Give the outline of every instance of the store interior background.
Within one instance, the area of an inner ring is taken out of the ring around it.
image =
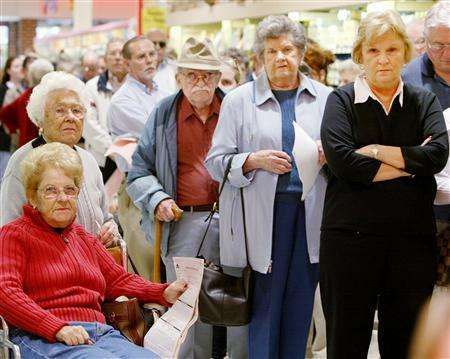
[[[319,43],[323,47],[332,51],[338,59],[344,59],[349,57],[358,24],[368,11],[384,9],[393,9],[398,10],[406,24],[414,19],[423,17],[435,1],[430,0],[356,1],[351,0],[337,1],[318,0],[314,1],[252,0],[197,0],[193,1],[177,0],[0,0],[0,65],[3,66],[8,56],[33,51],[52,60],[56,60],[62,53],[72,59],[79,59],[88,48],[103,55],[105,45],[111,37],[129,38],[153,28],[158,28],[168,32],[170,40],[168,45],[178,53],[184,41],[190,36],[209,37],[220,51],[233,46],[249,52],[252,46],[257,24],[264,17],[271,14],[285,14],[295,21],[301,22],[305,26],[308,36]],[[332,65],[328,75],[329,84],[334,84],[337,80],[337,71]]]

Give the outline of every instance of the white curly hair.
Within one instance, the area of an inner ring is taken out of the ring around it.
[[[34,87],[38,85],[44,75],[53,71],[54,71],[54,67],[52,63],[46,59],[42,58],[38,58],[29,66],[28,73],[28,79],[29,85],[30,87]]]
[[[91,103],[87,94],[86,87],[84,83],[74,75],[59,71],[54,71],[43,76],[40,83],[33,90],[28,104],[26,109],[29,117],[34,124],[40,128],[42,128],[45,112],[45,106],[48,94],[53,91],[61,89],[73,91],[77,94],[86,110],[90,110]]]

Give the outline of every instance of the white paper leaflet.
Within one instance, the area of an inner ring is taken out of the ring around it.
[[[178,299],[174,304],[149,330],[144,339],[144,347],[149,349],[162,358],[177,358],[180,347],[183,342],[190,327],[195,323],[198,318],[198,299],[203,275],[204,259],[181,257],[174,257],[173,260],[177,279],[183,280],[188,284],[188,288]]]
[[[295,133],[295,140],[292,153],[298,170],[303,189],[302,199],[303,201],[313,186],[317,176],[322,166],[319,163],[319,156],[317,144],[296,122],[293,122]]]

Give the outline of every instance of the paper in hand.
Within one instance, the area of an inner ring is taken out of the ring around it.
[[[296,164],[301,182],[303,187],[302,200],[304,200],[314,184],[322,165],[319,164],[319,154],[317,144],[295,121],[293,123],[295,134],[295,140],[292,153]]]
[[[177,300],[173,305],[162,317],[157,320],[144,337],[144,347],[149,349],[162,358],[177,358],[180,348],[186,337],[188,330],[198,320],[198,298],[203,277],[204,263],[204,259],[183,257],[174,257],[173,260],[177,279],[185,281],[188,285],[187,289]]]

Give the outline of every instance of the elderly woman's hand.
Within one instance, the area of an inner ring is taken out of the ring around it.
[[[118,231],[117,226],[114,221],[109,221],[104,223],[100,230],[98,237],[99,239],[106,248],[108,248],[116,245],[119,235]]]
[[[89,344],[93,343],[92,342],[86,330],[81,326],[64,326],[56,333],[55,337],[57,341],[62,342],[70,346]]]
[[[261,150],[250,154],[244,164],[243,169],[244,173],[246,173],[256,169],[262,169],[266,171],[281,175],[282,174],[290,172],[293,169],[291,164],[292,160],[288,154],[282,151],[272,150]]]
[[[176,280],[168,286],[165,290],[163,294],[164,299],[168,302],[172,304],[175,303],[179,296],[183,294],[187,288],[188,287],[187,283],[182,280]]]

